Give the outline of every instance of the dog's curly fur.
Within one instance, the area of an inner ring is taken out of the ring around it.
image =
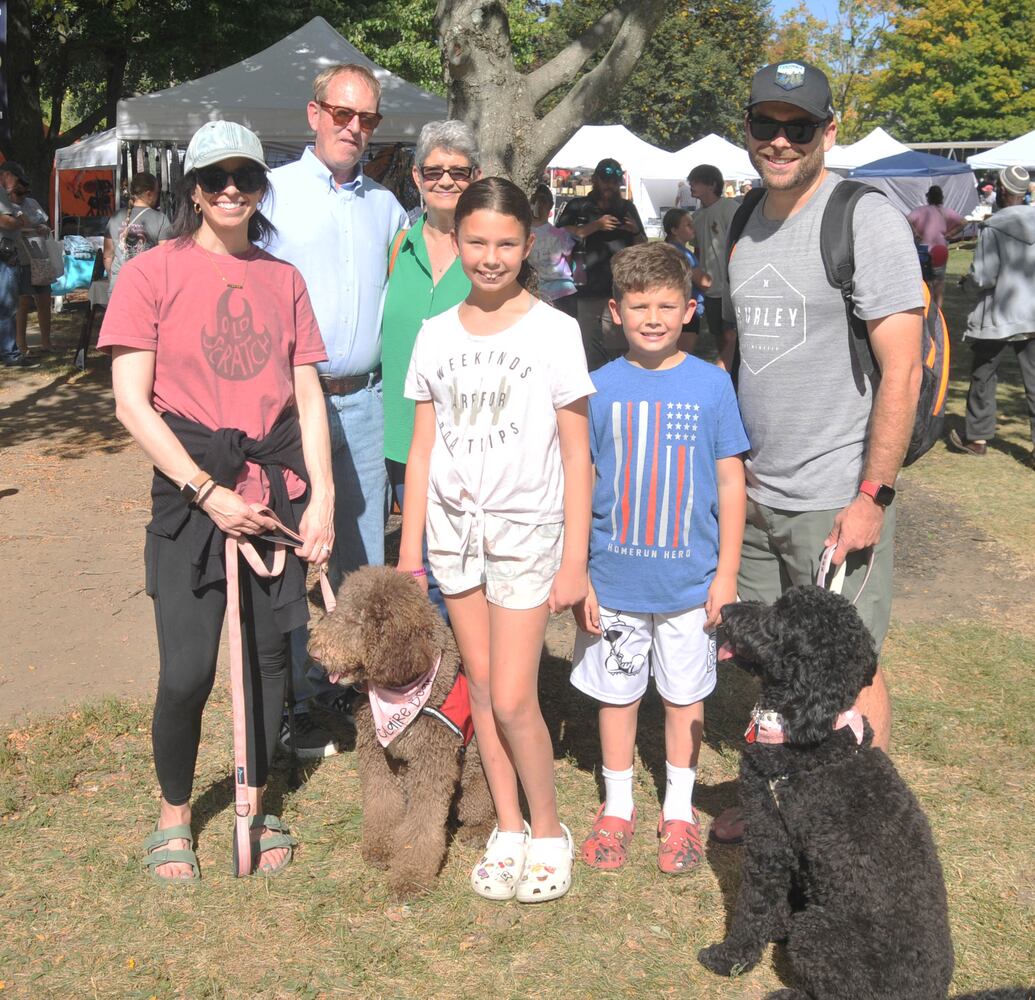
[[[753,968],[769,941],[784,941],[799,987],[770,993],[770,1000],[944,1000],[952,974],[953,958],[944,881],[929,825],[918,803],[884,752],[872,746],[872,731],[866,723],[861,747],[850,729],[832,730],[837,714],[851,708],[860,690],[871,682],[877,665],[873,641],[854,607],[836,594],[810,586],[791,588],[772,606],[747,601],[723,608],[723,630],[736,662],[761,678],[759,706],[784,716],[784,745],[746,744],[740,772],[746,827],[742,883],[727,939],[700,951],[699,961],[717,974],[728,976]]]
[[[357,752],[363,799],[362,855],[370,865],[388,870],[391,888],[398,897],[414,896],[431,888],[445,858],[448,825],[453,805],[465,841],[483,843],[491,831],[494,813],[475,740],[464,753],[459,738],[439,721],[422,714],[384,749],[378,741],[368,700],[360,698],[356,707]],[[441,661],[427,704],[439,706],[455,681],[461,662],[452,634],[413,579],[386,567],[365,567],[346,577],[337,595],[337,609],[310,626],[309,655],[342,685],[370,681],[384,687],[404,687],[426,672],[440,655]]]

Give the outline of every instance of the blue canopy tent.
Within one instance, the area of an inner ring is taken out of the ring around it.
[[[926,204],[926,192],[933,184],[942,187],[945,206],[964,216],[969,215],[978,203],[976,179],[972,169],[965,163],[917,151],[908,151],[883,158],[858,167],[848,172],[848,177],[859,179],[885,191],[892,203],[906,214],[914,208]]]

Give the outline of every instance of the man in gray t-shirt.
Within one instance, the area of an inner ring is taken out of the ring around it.
[[[920,343],[923,301],[921,274],[909,228],[903,216],[878,194],[866,195],[856,208],[854,228],[856,314],[866,322],[879,374],[860,391],[853,373],[848,325],[841,293],[827,282],[820,252],[820,224],[824,207],[839,179],[825,170],[824,155],[836,138],[836,126],[827,79],[816,68],[797,61],[766,66],[754,76],[746,121],[746,146],[767,193],[753,212],[730,260],[723,321],[736,329],[739,348],[738,395],[752,450],[747,463],[748,513],[739,584],[740,597],[771,601],[790,585],[815,581],[822,548],[836,543],[834,565],[848,561],[844,593],[850,599],[858,595],[872,551],[874,569],[857,605],[879,649],[890,617],[895,482],[912,429],[920,381]],[[857,706],[870,721],[877,745],[887,749],[891,709],[880,668],[872,686],[862,691]]]

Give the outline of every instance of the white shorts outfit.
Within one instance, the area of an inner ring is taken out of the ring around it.
[[[484,585],[487,599],[490,603],[512,610],[525,610],[537,607],[546,601],[560,564],[563,533],[563,523],[528,524],[511,521],[487,512],[456,512],[429,500],[426,520],[429,563],[444,595],[453,596]]]
[[[702,700],[713,691],[716,683],[716,649],[714,633],[705,631],[703,627],[707,617],[704,605],[674,613],[640,613],[599,608],[601,636],[577,631],[571,681],[576,688],[604,704],[627,705],[639,700],[647,690],[649,676],[653,673],[658,693],[673,705],[688,705]]]

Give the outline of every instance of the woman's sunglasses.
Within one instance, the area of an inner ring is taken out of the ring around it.
[[[249,164],[229,171],[219,166],[210,166],[197,169],[197,179],[203,191],[209,194],[215,194],[224,190],[232,179],[237,190],[245,194],[252,194],[261,190],[266,184],[266,171],[257,164]]]
[[[809,120],[789,121],[778,121],[764,117],[754,116],[748,116],[748,130],[755,140],[768,141],[773,139],[782,131],[789,142],[800,144],[809,144],[813,139],[817,130],[827,123]]]
[[[473,171],[472,166],[454,166],[447,168],[439,166],[420,167],[421,176],[425,181],[434,182],[440,181],[447,172],[451,180],[457,183],[470,181]]]
[[[351,108],[331,105],[323,101],[317,101],[318,105],[330,115],[335,126],[340,127],[347,127],[353,119],[358,117],[361,130],[367,132],[373,132],[383,119],[382,115],[376,112],[359,112]]]

